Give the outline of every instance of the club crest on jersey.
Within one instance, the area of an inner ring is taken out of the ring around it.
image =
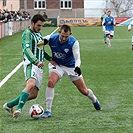
[[[63,50],[67,53],[69,50],[70,49],[65,49]]]
[[[44,44],[42,40],[39,40],[38,45],[37,43],[37,48],[40,49],[44,48],[43,47],[43,43]]]

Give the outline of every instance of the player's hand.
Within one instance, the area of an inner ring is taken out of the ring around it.
[[[79,77],[81,74],[81,70],[78,66],[77,67],[76,66],[74,70],[78,75]]]
[[[39,67],[43,67],[44,65],[44,63],[42,62],[40,62],[36,65]]]
[[[48,42],[48,40],[46,39],[44,39],[44,44],[45,46]]]
[[[114,22],[111,22],[111,25],[114,25]]]

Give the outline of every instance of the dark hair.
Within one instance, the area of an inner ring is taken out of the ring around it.
[[[31,20],[34,24],[38,22],[36,21],[40,21],[39,20],[43,22],[45,21],[44,17],[40,14],[36,14],[36,16],[35,14]]]
[[[109,9],[107,12],[111,12]]]
[[[70,31],[71,33],[71,29],[70,26],[69,26],[65,24],[63,26],[62,24],[60,31],[63,30],[65,31],[63,32],[67,32]]]

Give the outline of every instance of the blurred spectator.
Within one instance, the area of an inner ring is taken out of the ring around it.
[[[0,21],[3,21],[5,18],[3,11],[0,9]]]
[[[44,18],[45,19],[49,18],[48,17],[45,11],[43,15],[42,15]]]
[[[27,20],[31,18],[30,13],[25,11],[21,12],[19,11],[8,11],[7,9],[5,10],[4,8],[3,12],[0,8],[0,22],[6,22],[4,23],[11,21],[18,21]]]

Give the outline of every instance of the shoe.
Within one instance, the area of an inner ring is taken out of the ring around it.
[[[11,115],[13,115],[13,111],[14,113],[13,108],[10,108],[6,105],[8,104],[6,102],[3,106],[3,109],[7,110]]]
[[[108,47],[111,47],[111,44],[108,44]]]
[[[46,110],[42,116],[40,117],[45,118],[51,117],[51,112],[47,111]]]
[[[17,118],[16,119],[20,116],[21,112],[21,110],[15,110],[13,113],[13,118]]]
[[[93,103],[93,104],[96,110],[101,110],[101,108],[100,104],[98,100],[97,99],[95,103]]]

